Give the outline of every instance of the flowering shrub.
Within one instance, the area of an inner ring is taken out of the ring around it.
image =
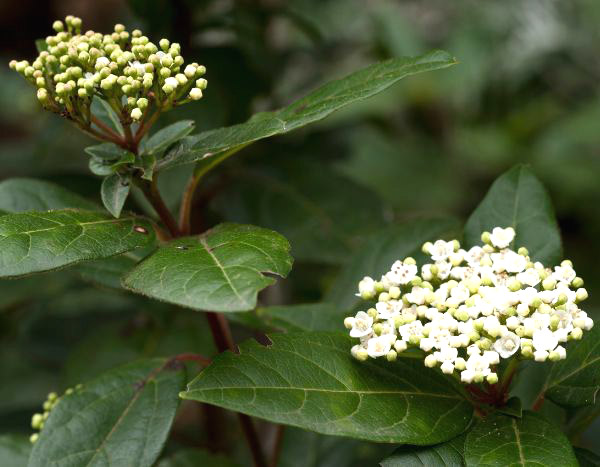
[[[446,465],[577,465],[576,452],[557,421],[543,416],[558,411],[581,431],[594,419],[584,409],[595,403],[600,387],[600,337],[591,317],[579,307],[588,294],[570,261],[562,259],[561,239],[548,194],[530,169],[519,165],[499,177],[461,230],[456,219],[440,218],[393,222],[369,191],[317,166],[296,165],[293,171],[306,180],[304,191],[276,182],[273,193],[254,199],[270,185],[250,169],[243,172],[256,183],[227,197],[229,188],[215,175],[223,162],[255,142],[315,123],[337,110],[380,93],[404,77],[454,66],[457,61],[443,50],[376,63],[323,86],[283,108],[257,114],[245,123],[194,133],[194,120],[180,120],[157,130],[162,114],[203,97],[207,87],[204,65],[183,62],[181,46],[164,38],[157,42],[118,23],[109,34],[82,30],[82,19],[70,16],[53,24],[56,34],[37,42],[39,56],[31,62],[11,60],[10,67],[32,84],[41,107],[65,118],[100,143],[86,148],[90,172],[101,179],[99,203],[48,181],[18,178],[0,182],[0,279],[20,279],[4,289],[21,296],[39,292],[45,304],[29,316],[6,313],[8,323],[26,324],[28,333],[39,314],[49,315],[49,334],[69,334],[68,349],[51,347],[47,355],[33,344],[27,351],[67,371],[68,390],[55,379],[49,389],[35,381],[26,385],[40,404],[38,391],[50,391],[41,413],[32,414],[30,443],[0,437],[0,460],[17,465],[41,466],[122,465],[152,466],[233,464],[212,451],[227,451],[235,461],[258,466],[298,464],[298,449],[318,445],[317,463],[330,454],[337,467],[340,451],[355,465],[408,465],[415,459],[447,459]],[[314,280],[328,289],[317,303],[275,306],[281,296],[258,293],[289,275],[295,258],[300,261],[330,265],[321,271],[299,268],[299,289]],[[88,341],[64,323],[69,315],[87,315],[85,307],[108,308],[117,300],[119,313],[83,321]],[[89,292],[79,278],[102,288],[91,300],[63,300],[63,295]],[[235,422],[247,440],[243,452],[239,447]],[[344,191],[349,201],[340,204],[328,199]],[[261,225],[233,223],[248,218]],[[71,356],[66,366],[55,354]],[[268,228],[276,221],[284,235]],[[400,445],[395,451],[374,443]],[[30,412],[15,403],[14,413]],[[354,438],[342,442],[326,435]]]
[[[424,365],[431,368],[439,365],[442,373],[452,375],[457,370],[463,383],[498,383],[498,376],[494,369],[500,362],[513,356],[542,362],[564,360],[567,355],[564,343],[570,340],[579,340],[593,327],[593,320],[577,305],[588,297],[581,278],[577,277],[571,261],[566,260],[552,270],[539,262],[532,262],[527,249],[521,246],[517,252],[509,248],[515,237],[515,229],[496,227],[491,231],[482,233],[483,246],[474,246],[468,250],[461,249],[459,240],[426,242],[422,250],[434,262],[425,264],[419,270],[414,259],[409,257],[395,262],[389,271],[378,282],[367,276],[360,281],[357,295],[366,300],[378,299],[375,305],[366,312],[362,311],[344,321],[352,337],[360,339],[360,343],[352,347],[352,355],[359,360],[381,357],[393,362],[408,348],[419,348],[425,352]]]

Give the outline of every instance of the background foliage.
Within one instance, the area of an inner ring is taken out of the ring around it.
[[[407,220],[436,217],[466,219],[498,176],[517,163],[527,163],[550,192],[563,237],[563,249],[587,284],[591,299],[586,304],[593,317],[599,319],[600,283],[595,279],[600,253],[598,207],[600,201],[599,62],[597,51],[600,4],[592,0],[519,2],[421,1],[302,0],[253,2],[112,0],[108,2],[21,2],[0,7],[3,37],[2,60],[34,57],[33,41],[50,29],[51,19],[75,13],[92,29],[107,30],[116,22],[142,27],[153,40],[166,35],[181,43],[185,57],[206,64],[210,85],[202,102],[169,112],[160,124],[191,118],[199,131],[242,122],[256,112],[284,107],[324,82],[380,60],[401,55],[418,55],[436,47],[451,51],[462,63],[442,72],[419,75],[367,101],[347,107],[323,121],[285,136],[258,142],[206,178],[195,207],[206,214],[193,220],[196,231],[223,221],[248,223],[276,230],[290,240],[295,263],[289,278],[259,294],[259,306],[276,330],[331,329],[317,309],[311,315],[313,322],[288,322],[275,305],[317,303],[325,297],[347,309],[355,304],[343,302],[340,293],[354,286],[355,270],[390,265],[392,257],[371,257],[366,245],[387,245],[396,238],[411,238],[402,225]],[[112,262],[25,279],[0,283],[0,434],[0,456],[22,455],[18,434],[28,434],[30,417],[50,390],[62,390],[137,357],[157,357],[192,351],[209,355],[215,354],[205,322],[194,312],[114,290],[110,269],[119,265]],[[58,117],[42,112],[28,84],[6,66],[0,69],[0,178],[33,177],[60,184],[87,199],[78,203],[100,202],[100,178],[91,175],[83,148],[92,144]],[[383,459],[394,447],[332,438],[289,428],[282,443],[281,465],[345,465],[358,465]],[[178,412],[161,465],[195,465],[181,447],[211,446],[217,451],[230,451],[237,434],[217,442],[208,430],[197,432],[209,409],[195,402],[184,402]],[[543,414],[560,423],[569,417],[577,445],[600,452],[591,442],[600,435],[598,422],[584,433],[577,431],[577,422],[598,408],[588,408],[586,414],[570,413],[547,400]],[[176,204],[189,168],[174,167],[161,178],[161,188],[171,206]],[[523,400],[536,398],[532,383],[516,388]],[[245,450],[239,445],[233,462],[247,463]],[[138,204],[150,211],[141,198],[130,198],[125,208]],[[449,220],[434,232],[433,237],[453,228]],[[0,185],[0,198],[6,201],[11,186]],[[52,200],[39,200],[61,208],[61,192]],[[234,329],[238,340],[249,335],[240,327]],[[2,212],[19,211],[17,206],[0,205]],[[252,315],[233,315],[232,320],[252,319]],[[275,438],[273,428],[265,422],[263,429]],[[478,459],[481,454],[472,450],[466,458]],[[419,229],[433,229],[423,220]],[[310,452],[298,453],[300,443]]]

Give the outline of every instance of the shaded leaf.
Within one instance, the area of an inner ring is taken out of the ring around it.
[[[255,115],[246,123],[204,132],[184,139],[180,145],[168,154],[160,164],[161,168],[182,164],[192,163],[264,138],[288,132],[324,118],[333,112],[349,104],[372,96],[384,90],[402,78],[419,73],[448,67],[456,63],[455,59],[444,51],[434,51],[419,57],[405,57],[395,58],[366,67],[341,79],[330,82],[312,92],[307,96],[278,111],[260,113]]]
[[[103,181],[101,188],[101,198],[106,209],[116,218],[120,217],[122,209],[130,191],[131,178],[128,176],[122,176],[119,174],[113,174],[106,177]]]
[[[327,295],[326,300],[335,304],[340,309],[350,310],[361,301],[356,295],[359,280],[368,275],[377,279],[388,270],[395,261],[410,256],[420,259],[425,259],[420,249],[425,242],[448,236],[452,232],[456,230],[457,222],[450,219],[430,219],[413,221],[407,224],[391,226],[373,235],[365,241],[360,250],[343,269],[342,273],[336,279]]]
[[[558,428],[536,413],[525,411],[520,419],[496,413],[479,422],[467,435],[465,445],[465,460],[468,467],[473,466],[540,465],[547,466],[577,466],[578,464],[569,441]]]
[[[600,390],[600,326],[596,325],[592,330],[585,332],[582,340],[570,343],[567,347],[567,358],[553,364],[543,389],[547,398],[560,405],[575,407],[586,405],[593,405]]]
[[[43,211],[68,208],[78,208],[94,210],[100,208],[95,203],[75,193],[73,193],[56,184],[40,180],[25,178],[14,178],[0,182],[0,210],[11,213],[36,210],[37,211]]]
[[[365,234],[373,232],[383,225],[383,207],[378,197],[372,192],[329,170],[320,163],[294,162],[285,165],[285,171],[246,169],[236,172],[232,180],[232,188],[225,191],[215,202],[216,210],[224,215],[230,221],[260,225],[278,231],[289,240],[297,260],[337,264],[346,262],[351,253],[359,246]]]
[[[325,434],[340,435],[377,442],[409,443],[423,445],[443,442],[463,432],[471,421],[472,408],[441,375],[424,368],[421,361],[401,359],[392,364],[373,360],[361,363],[350,357],[351,339],[338,333],[312,333],[271,334],[272,345],[265,347],[252,340],[241,344],[239,355],[227,352],[216,357],[211,365],[192,381],[181,397],[208,403],[280,423],[291,425]]]
[[[283,306],[274,306],[262,308],[258,308],[256,312],[257,317],[268,327],[288,332],[303,331],[339,331],[343,330],[343,320],[348,314],[347,312],[338,310],[333,304],[327,303],[315,303],[313,304],[306,304]]]
[[[212,453],[202,449],[187,449],[176,452],[174,455],[162,460],[158,463],[157,467],[197,467],[201,466],[212,467],[234,467],[238,465],[224,455]]]
[[[116,161],[112,161],[99,158],[94,156],[90,158],[89,165],[90,171],[96,175],[101,176],[105,176],[110,175],[118,171],[121,167],[125,165],[132,164],[135,162],[135,156],[130,152],[126,152],[120,159]]]
[[[83,465],[121,465],[152,466],[158,456],[166,439],[178,405],[177,393],[185,385],[185,372],[182,367],[167,366],[165,359],[152,359],[135,362],[105,373],[70,396],[64,396],[52,411],[33,449],[28,467],[55,465],[79,467]]]
[[[107,215],[98,212],[73,210],[59,210],[42,213],[36,212],[11,214],[0,217],[0,277],[13,277],[60,268],[85,260],[104,258],[149,245],[154,241],[154,231],[147,221],[132,217],[114,219]]]
[[[257,293],[264,288],[274,283],[275,279],[262,275],[266,272],[285,277],[291,269],[292,258],[289,254],[289,245],[286,239],[274,231],[253,226],[232,224],[221,224],[199,236],[179,238],[162,247],[143,261],[123,279],[123,285],[130,290],[157,299],[198,310],[215,311],[246,311],[256,307]]]
[[[433,467],[461,467],[465,465],[463,457],[464,451],[464,444],[466,435],[462,435],[445,443],[429,447],[411,446],[406,445],[398,448],[387,458],[379,464],[383,467],[418,467],[422,466]]]
[[[518,418],[522,418],[522,405],[521,400],[517,397],[511,397],[506,403],[505,405],[498,408],[497,411],[502,414],[507,415]]]
[[[511,226],[516,230],[516,236],[514,242],[515,249],[524,245],[529,251],[530,255],[534,261],[539,261],[548,266],[558,263],[561,259],[562,253],[561,238],[551,201],[543,185],[527,167],[518,165],[499,177],[492,185],[486,196],[472,214],[466,224],[464,235],[466,244],[470,246],[481,244],[481,234],[485,231],[490,231],[496,226],[505,228]]]
[[[26,436],[16,435],[2,435],[0,438],[0,460],[3,466],[4,467],[25,467],[27,464],[32,447],[32,445]]]
[[[144,153],[158,155],[174,143],[186,136],[194,130],[195,122],[191,120],[182,120],[163,128],[155,133],[145,142],[144,149]]]
[[[578,447],[574,447],[574,452],[577,459],[579,463],[580,467],[600,467],[600,456],[597,455],[589,450]]]
[[[108,126],[114,130],[116,130],[120,135],[124,135],[123,127],[121,125],[119,117],[108,103],[104,100],[97,97],[93,98],[91,108],[91,112]]]
[[[115,161],[120,159],[124,157],[129,151],[128,151],[113,143],[107,142],[96,145],[87,147],[83,150],[91,156],[104,160],[109,161]]]
[[[125,254],[94,261],[87,261],[77,266],[77,269],[84,280],[106,287],[118,289],[122,289],[121,282],[121,278],[135,266],[142,258],[138,258],[137,252],[130,252]]]

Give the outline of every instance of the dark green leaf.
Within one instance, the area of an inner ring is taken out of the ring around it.
[[[211,453],[205,450],[199,449],[187,449],[178,452],[166,459],[160,461],[157,467],[235,467],[237,464],[223,455]]]
[[[153,134],[145,143],[143,153],[158,155],[159,154],[173,144],[186,136],[194,130],[195,122],[191,120],[182,120],[166,127]]]
[[[133,166],[142,169],[142,177],[143,179],[152,181],[154,173],[154,169],[156,165],[156,159],[155,155],[151,154],[141,154],[139,157],[139,162]]]
[[[432,219],[415,221],[406,224],[393,226],[375,234],[365,241],[358,252],[343,269],[342,273],[338,277],[326,297],[327,301],[334,303],[341,309],[350,310],[361,301],[356,295],[358,283],[364,276],[370,276],[377,279],[390,268],[394,261],[410,256],[418,259],[423,257],[421,250],[423,243],[447,236],[456,229],[457,223],[450,219]]]
[[[0,462],[3,467],[26,467],[32,447],[32,446],[26,436],[8,435],[2,435],[0,438]]]
[[[78,208],[94,210],[99,208],[95,203],[65,189],[58,185],[48,182],[40,180],[24,178],[14,178],[0,182],[0,210],[11,213],[36,210],[37,211],[43,211],[68,208]]]
[[[274,283],[275,279],[262,275],[266,272],[285,277],[291,269],[292,258],[289,254],[289,244],[285,238],[273,231],[253,226],[232,224],[222,224],[199,236],[180,238],[162,247],[142,262],[124,278],[123,285],[130,290],[154,298],[198,310],[215,311],[246,311],[256,307],[257,293],[264,288]]]
[[[390,452],[394,447],[375,443],[323,435],[316,433],[287,426],[284,433],[279,460],[277,467],[357,467],[374,466],[386,452]]]
[[[296,259],[321,263],[342,264],[360,244],[366,234],[375,231],[383,225],[383,207],[378,197],[372,192],[329,170],[320,163],[294,162],[285,165],[285,170],[278,173],[273,170],[242,169],[232,178],[232,188],[216,199],[216,209],[231,221],[260,225],[278,231],[289,240]],[[347,211],[352,205],[352,212]]]
[[[85,260],[104,258],[149,245],[154,241],[154,232],[152,227],[142,219],[130,217],[115,219],[99,212],[71,210],[61,210],[42,213],[38,212],[11,214],[0,217],[0,277],[13,277],[60,268]]]
[[[527,167],[520,165],[513,168],[498,178],[493,184],[483,200],[471,215],[466,225],[464,234],[466,245],[471,246],[481,243],[481,234],[485,231],[490,231],[495,227],[507,227],[512,226],[516,232],[514,243],[515,248],[523,246],[528,249],[533,260],[540,261],[548,266],[558,263],[562,255],[561,237],[550,198],[542,184]]]
[[[567,359],[553,364],[547,380],[542,391],[545,392],[545,396],[560,405],[575,407],[594,404],[600,388],[600,326],[596,325],[591,331],[584,332],[583,340],[569,343],[567,347]]]
[[[301,331],[339,331],[343,330],[343,320],[348,314],[347,312],[338,310],[335,306],[329,303],[315,303],[313,304],[307,304],[284,306],[274,306],[257,309],[256,313],[259,318],[264,322],[266,326],[288,332]]]
[[[109,371],[69,396],[64,396],[52,411],[33,449],[28,467],[55,465],[78,467],[85,465],[135,465],[140,467],[153,465],[160,452],[169,432],[178,404],[177,392],[185,385],[185,372],[182,367],[168,364],[162,358],[140,361]]]
[[[111,161],[93,156],[90,158],[89,165],[90,170],[96,175],[103,176],[107,176],[112,174],[118,171],[121,167],[125,165],[132,164],[135,162],[135,156],[130,152],[125,152],[119,160],[115,161]]]
[[[394,363],[376,361],[358,362],[350,356],[351,339],[341,333],[311,333],[271,334],[272,345],[265,347],[252,340],[241,344],[239,355],[227,352],[218,356],[188,387],[181,397],[208,403],[280,423],[292,425],[325,434],[338,435],[379,442],[411,443],[421,445],[433,444],[445,441],[463,432],[471,421],[472,408],[442,376],[423,367],[422,361],[400,359]]]
[[[108,103],[102,99],[95,97],[92,101],[91,112],[108,126],[114,130],[116,130],[120,135],[124,135],[123,128],[120,122],[119,117]]]
[[[600,457],[589,450],[577,447],[574,448],[575,455],[579,463],[580,467],[600,467]]]
[[[104,179],[101,188],[101,198],[106,209],[116,218],[120,217],[122,209],[130,191],[131,178],[127,176],[122,176],[119,174],[112,174]]]
[[[47,50],[48,48],[48,44],[47,44],[45,39],[36,39],[35,42],[36,49],[38,53],[40,53]]]
[[[91,261],[87,261],[77,266],[77,269],[84,280],[106,287],[117,289],[122,289],[121,284],[121,278],[128,272],[141,260],[135,252],[130,252],[125,254],[99,260]]]
[[[497,409],[500,413],[518,418],[522,418],[522,405],[521,400],[517,397],[511,397],[504,406],[500,407]]]
[[[91,156],[107,161],[113,161],[113,162],[122,158],[129,152],[113,143],[106,142],[98,145],[86,147],[84,150]]]
[[[465,460],[467,466],[505,466],[509,465],[532,466],[557,466],[566,467],[578,465],[570,443],[563,433],[540,415],[526,410],[520,419],[496,413],[479,422],[467,435],[465,446]]]
[[[392,453],[392,455],[384,460],[379,464],[383,467],[418,467],[422,466],[431,467],[461,467],[465,465],[463,457],[464,450],[465,434],[445,443],[429,447],[409,446],[408,445],[402,446]]]
[[[456,63],[455,59],[444,51],[434,51],[419,57],[408,57],[394,58],[384,62],[374,64],[338,80],[330,82],[312,92],[307,96],[278,111],[257,114],[245,123],[201,133],[184,139],[179,147],[169,153],[160,164],[161,168],[181,164],[192,163],[264,138],[288,132],[324,118],[333,112],[347,105],[370,97],[384,90],[406,76],[448,67]]]

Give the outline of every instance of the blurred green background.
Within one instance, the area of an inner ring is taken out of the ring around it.
[[[573,260],[590,293],[589,309],[593,314],[600,304],[600,281],[597,276],[600,247],[600,55],[600,3],[596,0],[506,0],[498,3],[469,0],[386,1],[382,0],[210,0],[204,1],[84,0],[0,2],[1,43],[0,102],[0,179],[22,176],[46,179],[98,200],[100,180],[89,173],[83,148],[93,143],[55,115],[42,111],[29,84],[6,66],[11,58],[32,59],[35,55],[34,39],[50,34],[52,21],[71,13],[83,18],[85,28],[108,32],[116,22],[142,29],[154,42],[164,36],[181,43],[184,59],[205,64],[209,86],[202,101],[168,113],[162,123],[191,117],[201,130],[242,122],[256,112],[281,107],[322,83],[379,60],[402,55],[417,55],[434,48],[443,48],[459,58],[459,66],[410,78],[370,100],[349,107],[318,124],[286,136],[261,141],[229,161],[203,184],[194,208],[206,212],[196,229],[204,229],[223,219],[252,223],[278,230],[290,239],[297,262],[290,278],[261,296],[262,304],[295,304],[320,300],[343,265],[359,250],[365,237],[390,223],[402,223],[418,217],[454,216],[464,220],[483,197],[493,180],[516,163],[528,163],[550,191],[563,235],[565,256]],[[106,368],[141,355],[170,354],[185,350],[212,353],[204,321],[191,311],[175,309],[122,293],[95,288],[71,270],[14,282],[0,282],[0,432],[28,430],[29,418],[48,391],[86,380]],[[161,185],[170,204],[174,207],[190,167],[182,167],[162,176]],[[176,425],[177,442],[186,443],[185,416],[180,434]],[[590,444],[595,434],[591,429],[580,444]]]

